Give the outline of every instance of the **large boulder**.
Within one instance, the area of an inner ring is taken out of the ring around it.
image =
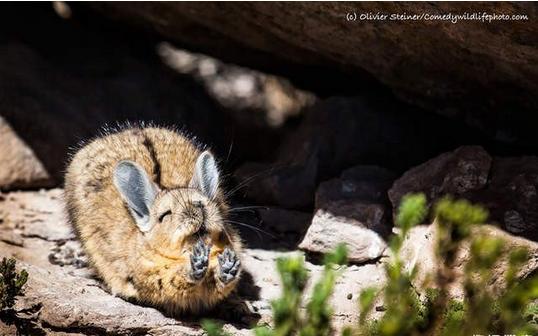
[[[417,274],[414,280],[417,288],[434,287],[434,278],[440,267],[435,250],[437,235],[437,224],[428,225],[420,225],[412,228],[402,245],[401,254],[404,266],[408,272],[417,267]],[[530,254],[528,260],[517,272],[517,278],[524,279],[538,271],[538,243],[527,240],[507,233],[497,227],[489,225],[482,225],[474,228],[470,237],[487,237],[500,239],[504,240],[503,253],[492,271],[492,279],[488,284],[493,291],[498,293],[504,289],[506,285],[505,277],[509,264],[509,253],[519,248],[526,248]],[[465,266],[471,257],[469,246],[471,240],[467,239],[459,246],[452,270],[455,276],[454,282],[449,289],[451,296],[460,298],[463,296],[463,285]]]
[[[491,214],[491,217],[503,225],[506,230],[514,234],[523,236],[538,241],[538,157],[534,156],[521,157],[497,158],[494,159],[487,188],[481,196],[480,201],[487,207]]]
[[[466,146],[443,154],[409,170],[396,180],[388,193],[395,212],[401,199],[405,194],[413,192],[424,192],[431,203],[445,195],[468,199],[481,204],[490,211],[490,221],[498,223],[509,232],[534,240],[538,240],[538,157],[533,156],[513,157],[491,157],[483,148],[476,146]]]
[[[533,113],[538,107],[538,22],[534,19],[538,14],[538,8],[532,3],[507,2],[489,3],[368,3],[265,3],[261,2],[220,4],[174,3],[165,2],[129,6],[113,3],[89,4],[98,12],[123,23],[145,28],[182,45],[236,61],[293,75],[305,85],[324,85],[325,77],[318,77],[310,71],[329,67],[334,71],[355,72],[353,86],[360,88],[367,72],[405,99],[434,111],[459,118],[466,123],[487,130],[491,136],[506,141],[520,140],[534,145],[538,144],[534,128],[538,117]],[[339,85],[339,81],[335,80],[330,84]]]
[[[490,170],[492,159],[488,153],[481,147],[477,146],[464,146],[453,151],[444,153],[417,166],[412,168],[403,174],[399,179],[395,181],[388,193],[390,199],[395,209],[400,203],[401,199],[405,194],[415,192],[424,192],[429,200],[435,200],[442,196],[449,194],[450,195],[469,198],[475,192],[485,188]]]

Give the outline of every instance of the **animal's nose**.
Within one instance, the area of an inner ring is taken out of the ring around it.
[[[196,208],[203,208],[203,204],[202,201],[198,200],[196,200],[192,202],[193,206]]]

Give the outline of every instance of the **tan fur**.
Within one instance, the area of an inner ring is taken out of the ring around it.
[[[96,139],[76,153],[67,170],[65,181],[65,192],[68,214],[95,269],[114,294],[161,307],[169,313],[196,312],[213,307],[230,293],[237,284],[237,279],[225,285],[217,277],[218,266],[217,255],[226,247],[230,247],[240,256],[242,247],[239,237],[233,228],[223,222],[228,208],[220,189],[215,202],[205,199],[207,210],[208,236],[204,239],[212,245],[207,273],[201,281],[194,281],[189,277],[190,265],[190,255],[193,245],[198,238],[195,233],[197,229],[190,217],[185,217],[185,211],[196,210],[188,208],[191,200],[205,197],[194,189],[186,189],[193,174],[196,160],[201,150],[187,138],[173,131],[161,128],[140,128],[136,127]],[[150,231],[144,234],[137,227],[113,182],[113,174],[116,164],[122,160],[132,160],[144,168],[148,175],[161,189],[150,212],[151,220],[156,223]],[[171,209],[173,213],[162,223],[156,222],[161,210]]]

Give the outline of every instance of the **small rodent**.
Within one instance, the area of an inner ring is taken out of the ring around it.
[[[196,313],[212,308],[231,293],[239,279],[242,244],[236,231],[226,221],[228,209],[224,194],[219,186],[219,171],[213,155],[208,151],[204,151],[192,140],[175,131],[156,127],[131,126],[112,134],[105,134],[82,147],[72,158],[65,175],[65,194],[68,216],[95,270],[114,294],[158,307],[171,314]]]

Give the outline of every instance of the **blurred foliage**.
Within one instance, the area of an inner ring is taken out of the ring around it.
[[[304,265],[304,256],[277,259],[277,266],[282,282],[283,288],[281,297],[272,302],[274,328],[260,327],[255,329],[256,336],[275,336],[298,335],[305,336],[330,335],[332,309],[328,302],[334,288],[335,280],[339,273],[340,265],[344,265],[347,261],[347,251],[344,244],[338,246],[335,250],[324,257],[324,269],[320,278],[313,288],[305,310],[301,311],[301,305],[303,294],[307,281],[307,271]]]
[[[487,221],[488,211],[465,200],[455,200],[450,197],[443,198],[435,203],[433,207],[437,235],[435,245],[435,253],[439,268],[434,275],[435,288],[413,288],[413,281],[418,269],[405,270],[399,256],[401,245],[410,229],[421,222],[427,212],[425,197],[420,194],[406,196],[400,205],[396,223],[400,228],[400,232],[393,238],[391,246],[392,256],[386,267],[387,281],[382,290],[385,313],[376,320],[367,318],[374,306],[371,302],[372,293],[375,289],[364,289],[360,296],[360,325],[352,333],[360,335],[482,335],[532,335],[538,333],[538,306],[534,301],[538,299],[538,277],[532,277],[519,281],[516,276],[519,269],[528,259],[528,252],[523,248],[507,251],[503,240],[496,237],[471,235],[474,227]],[[464,266],[464,300],[450,299],[448,288],[456,281],[454,271],[457,252],[465,241],[469,241],[470,259]],[[494,272],[501,260],[502,255],[508,255],[508,267],[505,274],[506,288],[499,294],[493,293],[490,285]]]
[[[0,264],[0,310],[12,308],[15,303],[16,296],[23,294],[23,287],[27,281],[28,273],[24,270],[17,274],[15,267],[16,263],[15,259],[11,258],[8,259],[4,257]]]
[[[385,312],[381,318],[376,321],[368,321],[367,317],[374,306],[371,301],[372,294],[377,289],[369,288],[362,291],[360,298],[366,297],[370,300],[360,300],[360,322],[359,329],[356,333],[363,335],[403,335],[414,334],[425,329],[425,321],[428,317],[428,307],[429,303],[423,304],[412,285],[412,281],[416,273],[415,268],[408,272],[404,270],[403,262],[400,257],[400,249],[410,229],[417,224],[422,223],[426,216],[427,212],[425,195],[419,194],[412,194],[403,198],[397,213],[395,225],[400,229],[398,234],[392,237],[390,244],[392,256],[390,261],[385,264],[385,269],[387,281],[383,289],[379,290],[383,297]]]
[[[202,320],[202,324],[201,322],[202,327],[208,336],[232,336],[224,331],[223,332],[222,325],[218,324],[214,321],[205,319],[206,320]]]
[[[398,210],[395,223],[400,231],[390,239],[390,260],[385,264],[386,282],[382,288],[364,288],[359,295],[359,325],[345,327],[342,332],[343,336],[362,335],[390,336],[403,335],[534,335],[538,333],[538,277],[534,276],[522,280],[517,278],[517,273],[528,259],[528,252],[523,247],[508,251],[502,239],[488,236],[472,235],[473,227],[486,221],[489,214],[486,210],[465,200],[455,200],[447,196],[434,204],[432,213],[437,234],[435,245],[435,254],[439,267],[433,276],[434,288],[427,283],[416,289],[413,284],[418,268],[406,269],[400,255],[402,245],[411,229],[424,221],[428,213],[427,200],[423,194],[412,194],[404,197]],[[344,264],[346,259],[346,247],[342,245],[325,257],[323,273],[313,289],[305,309],[300,309],[308,277],[302,256],[278,259],[277,264],[283,287],[281,297],[272,302],[274,327],[259,327],[254,330],[256,336],[284,336],[293,335],[310,336],[331,334],[331,323],[332,309],[328,302],[333,291],[338,271],[337,265]],[[448,288],[455,282],[454,265],[458,251],[466,241],[469,245],[470,257],[464,267],[463,283],[464,297],[461,301],[450,297]],[[500,293],[493,293],[490,286],[495,269],[499,266],[503,254],[508,263],[505,274],[506,287]],[[209,336],[226,335],[214,324],[203,325]],[[372,312],[379,302],[383,303],[381,316],[374,318]]]
[[[324,268],[319,280],[313,286],[310,297],[305,309],[301,309],[305,289],[308,279],[308,273],[304,263],[304,256],[300,255],[284,258],[278,258],[277,263],[277,268],[281,278],[282,286],[282,293],[280,297],[271,302],[274,327],[260,326],[254,329],[255,336],[278,336],[297,335],[306,336],[327,335],[331,334],[331,319],[333,311],[328,301],[334,289],[335,281],[341,271],[342,265],[347,264],[347,251],[345,245],[341,244],[335,250],[324,257]],[[210,321],[204,321],[202,326],[209,336],[222,336],[226,335],[218,325]]]

